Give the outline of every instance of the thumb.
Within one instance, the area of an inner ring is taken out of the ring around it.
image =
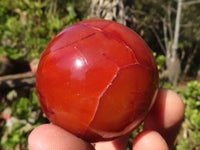
[[[55,125],[49,124],[44,124],[34,129],[29,136],[28,140],[29,148],[31,150],[73,150],[94,150],[94,148],[88,143],[70,133],[59,127]]]

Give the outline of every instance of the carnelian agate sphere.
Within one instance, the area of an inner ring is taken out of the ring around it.
[[[158,76],[157,67],[151,51],[145,42],[132,30],[122,25],[115,22],[103,20],[86,20],[68,27],[58,34],[50,43],[47,47],[42,56],[38,68],[36,85],[39,99],[42,107],[45,113],[51,122],[63,128],[81,138],[90,142],[94,142],[113,139],[129,133],[135,129],[144,119],[153,103],[158,86]]]

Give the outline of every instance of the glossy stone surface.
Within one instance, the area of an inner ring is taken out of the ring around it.
[[[158,76],[157,67],[152,53],[146,43],[132,30],[120,24],[114,22],[103,20],[87,20],[73,25],[65,29],[56,36],[48,45],[41,58],[37,74],[36,84],[39,99],[42,107],[49,120],[55,124],[90,142],[112,139],[129,133],[139,125],[143,121],[149,110],[153,102],[158,86]]]

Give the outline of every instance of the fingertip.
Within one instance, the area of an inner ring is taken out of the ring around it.
[[[155,103],[144,122],[143,130],[154,130],[160,133],[162,136],[167,142],[169,148],[173,148],[175,140],[179,132],[184,115],[185,110],[183,102],[180,96],[175,92],[171,90],[165,89],[160,89],[157,96]]]
[[[80,139],[76,137],[72,134],[57,126],[50,124],[44,124],[34,129],[29,136],[28,140],[29,148],[31,150],[45,150],[43,149],[52,150],[64,150],[68,149],[73,150],[94,150],[94,148],[88,143],[87,143],[81,139]]]
[[[183,120],[185,110],[184,108],[184,104],[180,96],[175,92],[171,90],[165,89],[160,89],[157,96],[154,106],[153,105],[152,109],[147,117],[144,122],[145,122],[145,129],[146,127],[146,126],[155,126],[155,121],[157,125],[157,126],[161,127],[165,129],[171,128],[179,123]],[[153,125],[150,124],[154,123],[153,124]]]
[[[147,131],[142,131],[141,133],[137,135],[133,143],[133,145],[132,150],[146,150],[144,149],[153,150],[169,150],[168,146],[164,139],[163,138],[158,132],[150,130],[145,130]]]
[[[165,115],[164,119],[165,118],[164,122],[165,122],[164,124],[166,128],[168,128],[172,127],[177,124],[181,122],[182,122],[183,118],[184,118],[185,108],[184,104],[180,96],[181,95],[179,95],[175,92],[171,90],[166,90],[165,88],[165,90],[167,93],[166,102]]]

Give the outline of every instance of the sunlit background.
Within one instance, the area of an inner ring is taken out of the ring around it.
[[[42,53],[50,41],[61,31],[68,26],[85,19],[98,18],[106,19],[116,21],[129,27],[135,31],[146,41],[153,52],[158,66],[160,77],[160,87],[172,89],[179,93],[184,101],[186,110],[185,117],[180,133],[175,144],[177,150],[200,150],[200,58],[200,0],[105,0],[0,0],[0,101],[0,138],[1,143],[0,149],[5,150],[27,150],[27,138],[32,129],[41,124],[48,122],[40,107],[37,96],[35,86],[35,78],[37,70],[37,66]],[[141,127],[130,136],[127,150],[131,150],[131,144],[136,134],[140,131]],[[84,60],[76,60],[76,67],[83,66]]]

